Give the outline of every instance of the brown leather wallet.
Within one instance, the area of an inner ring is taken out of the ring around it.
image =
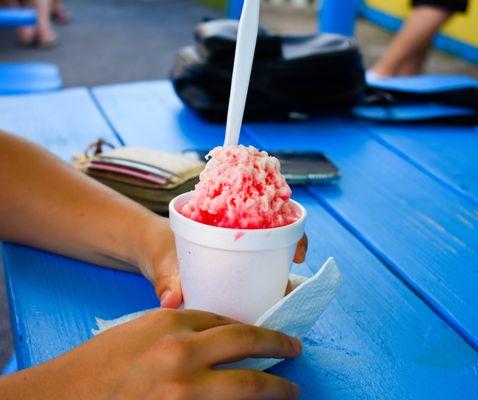
[[[93,178],[158,213],[163,213],[167,212],[169,202],[178,195],[193,189],[198,180],[199,175],[206,163],[194,159],[182,154],[169,153],[151,149],[131,147],[121,147],[103,151],[105,142],[99,141],[88,147],[83,156],[76,157],[76,164],[77,168]],[[93,154],[89,153],[94,148]]]

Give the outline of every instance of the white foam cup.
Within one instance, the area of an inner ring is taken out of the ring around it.
[[[290,269],[297,244],[304,233],[306,210],[298,203],[291,200],[294,207],[299,210],[299,219],[292,224],[276,228],[260,229],[235,229],[216,227],[200,223],[183,216],[179,211],[190,198],[191,192],[180,195],[169,203],[170,224],[175,237],[185,308],[208,311],[229,317],[245,323],[255,323],[262,314],[284,297]]]

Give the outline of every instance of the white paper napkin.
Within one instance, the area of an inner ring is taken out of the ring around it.
[[[342,281],[340,272],[334,259],[330,257],[314,276],[308,278],[290,274],[290,280],[293,288],[292,292],[281,300],[262,315],[254,325],[280,331],[301,340],[310,330],[339,290]],[[225,369],[248,369],[265,370],[282,361],[281,359],[251,359],[221,366],[218,368]],[[96,335],[105,330],[140,317],[150,310],[146,310],[123,316],[113,320],[104,320],[96,318],[98,329],[91,332]]]

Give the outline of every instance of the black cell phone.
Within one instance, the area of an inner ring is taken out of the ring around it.
[[[289,184],[297,185],[335,183],[340,175],[338,168],[333,163],[326,155],[320,152],[300,152],[278,151],[271,151],[269,154],[279,159],[281,166],[281,171]],[[198,160],[204,160],[208,152],[204,150],[186,150],[182,153]]]

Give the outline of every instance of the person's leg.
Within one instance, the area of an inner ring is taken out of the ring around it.
[[[52,26],[51,19],[52,4],[52,0],[35,0],[35,5],[37,12],[37,34],[38,42],[41,47],[49,47],[55,44],[57,38]]]
[[[70,13],[64,9],[62,0],[53,0],[52,15],[54,22],[61,24],[67,24],[70,22],[71,18],[71,13]]]
[[[22,46],[29,46],[33,44],[36,38],[36,31],[35,27],[31,26],[22,26],[17,29],[17,32],[18,40]]]
[[[434,36],[452,14],[449,10],[432,6],[421,6],[414,9],[402,28],[394,38],[391,44],[383,56],[372,69],[373,73],[379,76],[408,75],[412,75],[421,73],[426,56],[430,48]]]
[[[31,26],[22,26],[17,29],[17,34],[20,44],[25,45],[29,45],[34,42],[35,36],[35,27]],[[10,7],[15,8],[19,8],[27,6],[29,3],[24,0],[0,0],[0,6]]]
[[[408,76],[420,74],[423,72],[426,61],[433,44],[431,39],[430,42],[426,44],[419,50],[400,65],[397,70],[395,75],[402,76]]]

